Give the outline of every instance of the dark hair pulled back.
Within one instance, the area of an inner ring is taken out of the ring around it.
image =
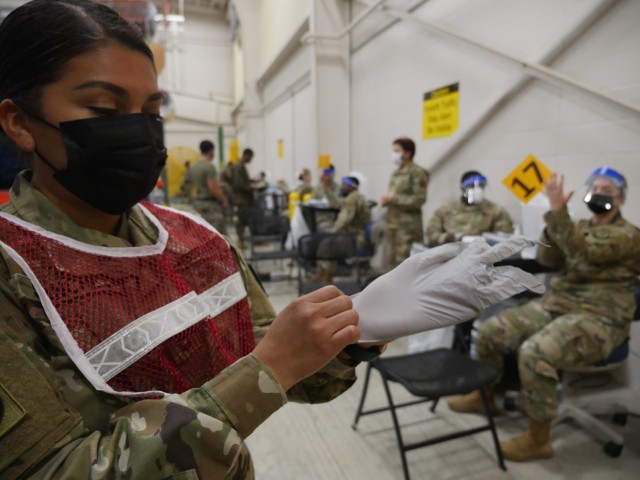
[[[0,24],[0,100],[10,99],[23,108],[28,108],[35,113],[40,113],[40,96],[42,87],[57,81],[60,77],[66,64],[75,57],[105,47],[111,40],[142,53],[153,61],[153,56],[137,28],[132,26],[110,8],[87,0],[34,0],[13,10]]]

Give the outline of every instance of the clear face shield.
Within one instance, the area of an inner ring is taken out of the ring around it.
[[[462,191],[462,201],[467,205],[474,205],[482,203],[485,198],[484,192],[487,182],[486,178],[480,175],[475,175],[464,180],[461,185]]]
[[[596,170],[588,179],[585,186],[586,192],[583,200],[589,209],[596,214],[606,214],[615,208],[618,204],[617,200],[624,195],[626,188],[626,181],[623,176],[611,168],[604,167]]]

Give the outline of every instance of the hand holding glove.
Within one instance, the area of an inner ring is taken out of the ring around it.
[[[451,243],[440,246],[410,257],[392,271],[378,278],[353,298],[353,307],[359,314],[360,320],[361,342],[386,341],[402,336],[468,321],[490,306],[526,290],[542,294],[545,287],[532,275],[512,266],[495,267],[494,264],[535,243],[521,236],[514,236],[491,247],[486,242],[479,240],[470,244]]]

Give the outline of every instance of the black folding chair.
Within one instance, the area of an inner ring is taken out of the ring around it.
[[[348,233],[312,233],[301,237],[298,241],[297,253],[299,267],[298,272],[298,291],[300,295],[312,292],[328,283],[318,283],[305,280],[305,274],[310,274],[316,266],[317,261],[322,260],[335,261],[339,263],[337,277],[354,276],[354,280],[331,282],[347,295],[358,293],[362,288],[357,266],[348,264],[347,261],[355,257],[357,249],[355,235]]]
[[[289,221],[287,217],[280,214],[273,210],[268,210],[254,209],[249,221],[249,227],[250,235],[244,239],[250,246],[250,253],[248,261],[254,264],[261,261],[272,260],[295,259],[297,255],[295,250],[286,250],[285,245],[286,239],[290,229]],[[257,250],[256,246],[265,246],[270,248]]]
[[[361,397],[352,428],[356,429],[360,417],[390,410],[400,452],[405,479],[410,480],[410,475],[406,455],[408,451],[486,431],[491,431],[499,466],[502,470],[506,470],[493,419],[488,412],[487,400],[483,389],[495,380],[497,373],[493,367],[474,361],[464,354],[456,351],[445,349],[438,349],[430,351],[393,357],[380,357],[368,364]],[[435,412],[439,398],[447,396],[465,394],[475,390],[480,390],[488,424],[478,427],[459,431],[414,443],[406,444],[403,439],[396,412],[398,408],[432,401],[431,412]],[[372,368],[380,372],[389,406],[368,410],[363,410]],[[399,404],[394,404],[390,386],[391,382],[398,383],[405,387],[409,392],[420,399]]]

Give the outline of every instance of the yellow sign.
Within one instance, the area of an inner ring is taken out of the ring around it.
[[[231,139],[229,150],[229,159],[230,163],[235,164],[237,160],[239,157],[239,149],[240,151],[238,139],[233,138],[235,139]]]
[[[319,154],[318,164],[318,168],[321,170],[326,169],[331,167],[331,155],[325,154],[321,154],[320,156]]]
[[[279,141],[278,139],[277,148],[278,150],[277,155],[278,153],[278,158],[283,159],[284,157],[284,142],[281,138]]]
[[[552,172],[540,162],[533,154],[529,154],[503,181],[504,185],[525,204],[527,203],[544,188],[544,183]]]
[[[457,83],[425,93],[423,99],[423,139],[451,136],[458,128],[459,96],[459,84]]]

